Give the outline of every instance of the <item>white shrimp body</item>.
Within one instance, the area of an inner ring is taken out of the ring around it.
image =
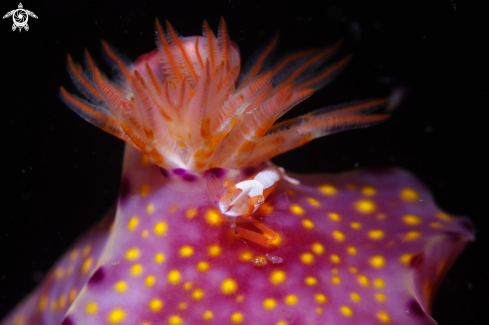
[[[284,179],[292,183],[297,184],[296,180],[286,176],[283,169],[283,168],[272,166],[264,169],[255,175],[253,179],[243,181],[235,185],[233,184],[228,190],[229,195],[224,195],[219,202],[219,208],[222,214],[228,217],[237,217],[255,212],[264,201],[265,197],[270,193],[270,189],[274,186],[282,179]],[[253,207],[251,210],[251,204]]]

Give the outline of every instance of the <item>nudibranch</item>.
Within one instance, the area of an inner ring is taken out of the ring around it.
[[[101,223],[77,243],[55,264],[43,283],[3,320],[2,324],[80,325],[85,324],[183,325],[198,324],[336,324],[437,324],[430,316],[434,294],[448,269],[468,242],[475,238],[470,220],[451,216],[437,207],[429,191],[409,173],[396,169],[362,169],[340,174],[302,175],[288,173],[269,162],[270,158],[298,147],[317,137],[352,128],[368,126],[385,120],[389,115],[372,113],[388,103],[388,99],[377,99],[324,108],[288,121],[275,123],[282,115],[330,81],[350,60],[349,56],[327,64],[342,42],[323,49],[297,52],[272,65],[269,57],[277,41],[276,36],[246,73],[241,73],[239,49],[228,37],[225,24],[222,19],[216,37],[205,22],[202,37],[180,37],[168,22],[164,28],[156,21],[158,49],[130,63],[104,42],[103,47],[118,76],[110,81],[97,67],[89,54],[85,52],[86,70],[68,55],[68,72],[85,100],[61,89],[60,98],[83,118],[127,143],[119,198],[116,209],[108,213]]]

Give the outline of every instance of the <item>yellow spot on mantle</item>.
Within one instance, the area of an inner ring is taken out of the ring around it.
[[[76,260],[79,254],[79,251],[76,249],[75,249],[70,253],[69,258],[69,260],[72,261]]]
[[[127,290],[127,286],[126,282],[122,281],[117,282],[114,286],[114,290],[118,291],[116,292],[121,292],[121,293],[126,291]]]
[[[270,275],[270,281],[272,284],[277,285],[285,281],[286,279],[286,273],[282,270],[273,270]],[[312,257],[312,254],[311,255]]]
[[[91,250],[92,246],[89,244],[87,244],[83,249],[82,253],[82,257],[87,257]]]
[[[64,269],[62,267],[58,267],[55,271],[55,277],[58,281],[59,280],[63,277],[64,273]]]
[[[377,317],[381,322],[385,323],[389,323],[390,322],[390,318],[388,314],[384,311],[380,311],[377,313]]]
[[[419,200],[419,196],[417,192],[414,190],[410,188],[403,188],[401,192],[401,198],[407,201],[415,201]]]
[[[307,219],[303,219],[305,220],[302,220],[302,224],[304,228],[309,229],[315,228],[314,227],[315,225],[314,224],[311,220]]]
[[[384,267],[386,262],[383,256],[379,255],[375,255],[377,256],[373,256],[370,260],[370,264],[374,267],[376,268],[380,268]]]
[[[163,221],[159,221],[161,222],[157,222],[154,227],[154,233],[159,236],[164,236],[167,230],[167,223]]]
[[[383,303],[384,302],[386,301],[386,296],[382,293],[376,293],[376,295],[375,296],[378,301]]]
[[[136,276],[140,275],[142,273],[143,269],[143,268],[140,264],[136,264],[132,266],[130,270],[131,275]]]
[[[364,186],[366,187],[363,187],[361,191],[362,191],[363,194],[367,196],[371,196],[376,194],[376,189],[374,187],[368,186]]]
[[[362,286],[368,286],[369,284],[369,280],[367,276],[363,275],[358,275],[357,280]]]
[[[68,303],[71,304],[73,302],[77,295],[77,290],[76,288],[72,288],[69,293]],[[38,302],[41,303],[41,302],[42,301]],[[42,297],[41,298],[42,300]]]
[[[337,190],[334,186],[327,184],[323,184],[318,187],[318,188],[323,194],[328,195],[332,195],[336,193],[337,191]]]
[[[197,217],[197,212],[198,212],[196,207],[192,207],[188,209],[187,208],[186,214],[186,218],[189,219],[193,219],[196,215]]]
[[[245,261],[246,262],[250,261],[253,257],[253,256],[252,252],[248,251],[245,251],[241,253],[239,257],[241,261]]]
[[[406,253],[408,254],[404,254],[400,257],[399,261],[400,259],[401,264],[406,265],[408,265],[409,264],[411,259],[415,254],[413,253]]]
[[[183,310],[187,309],[188,305],[186,302],[181,302],[180,304],[179,302],[178,309]]]
[[[87,258],[84,262],[82,266],[82,273],[85,273],[89,271],[91,267],[93,262],[93,258],[92,257],[88,257],[90,258]]]
[[[414,240],[420,237],[421,235],[421,233],[416,231],[410,231],[403,236],[403,240],[405,241],[409,241]]]
[[[209,246],[208,250],[208,254],[211,256],[219,256],[221,254],[222,250],[220,246],[216,244]]]
[[[353,312],[350,307],[346,306],[344,306],[344,305],[340,307],[340,311],[343,315],[347,317],[351,317],[353,314]]]
[[[406,215],[404,216],[403,217],[403,222],[410,225],[416,225],[421,223],[421,218],[417,216],[413,215]]]
[[[320,293],[319,293],[314,296],[314,297],[316,301],[317,302],[322,304],[327,302],[327,298],[324,294]]]
[[[353,292],[351,293],[350,294],[350,299],[355,302],[359,302],[361,299],[360,295],[358,293],[354,292]]]
[[[303,215],[305,211],[304,210],[300,205],[296,204],[292,204],[290,207],[290,211],[295,214],[298,215]]]
[[[309,276],[304,279],[304,282],[309,286],[313,286],[318,284],[318,280],[316,278]]]
[[[345,240],[345,236],[344,233],[343,233],[339,231],[335,230],[336,231],[333,231],[332,235],[335,239],[339,241],[343,241]]]
[[[201,272],[204,272],[208,270],[210,266],[209,267],[209,263],[204,261],[200,261],[197,265],[197,270]]]
[[[185,245],[180,248],[179,253],[181,257],[189,257],[194,254],[193,253],[194,251],[192,247],[188,245]]]
[[[209,209],[206,214],[205,217],[206,222],[211,225],[218,225],[222,222],[219,212],[215,209]]]
[[[209,310],[208,310],[204,312],[202,316],[202,319],[207,320],[209,320],[213,318],[213,312]]]
[[[313,263],[314,261],[314,255],[310,253],[305,253],[301,254],[300,258],[302,262],[303,263],[308,265]]]
[[[193,286],[192,282],[188,281],[189,282],[185,282],[183,286],[183,289],[187,291],[191,290],[191,289]]]
[[[113,309],[109,314],[108,319],[110,322],[115,324],[120,323],[123,321],[126,315],[125,311],[123,309],[117,308],[115,309]]]
[[[156,298],[155,298],[151,300],[148,305],[150,310],[154,312],[156,312],[162,309],[163,306],[163,302],[160,300]]]
[[[340,284],[341,282],[341,278],[337,276],[335,276],[331,278],[331,282],[334,284]]]
[[[263,306],[264,308],[269,310],[273,309],[277,306],[277,302],[272,298],[268,298],[263,301]]]
[[[146,212],[149,214],[151,214],[155,212],[155,205],[152,203],[151,203],[147,205],[146,208]]]
[[[234,323],[241,323],[243,321],[244,317],[244,315],[243,314],[239,312],[236,312],[231,315],[230,320]]]
[[[173,284],[177,284],[180,280],[181,276],[180,272],[177,270],[173,270],[168,273],[168,277],[167,277],[169,282]]]
[[[348,254],[352,255],[356,255],[357,251],[358,250],[354,247],[347,247],[347,250]]]
[[[385,282],[382,278],[379,278],[375,279],[373,283],[376,288],[380,288],[379,289],[384,287],[385,286]]]
[[[350,267],[348,268],[349,272],[350,272],[354,274],[356,274],[358,271],[358,269],[354,267]]]
[[[329,218],[334,221],[337,222],[341,221],[341,216],[337,213],[333,212],[329,212],[331,213],[328,213]]]
[[[319,207],[320,205],[319,201],[311,197],[309,197],[305,200],[309,201],[307,202],[312,205],[312,206]]]
[[[140,188],[140,196],[143,197],[147,197],[150,192],[150,186],[147,184],[142,184]]]
[[[338,255],[334,254],[333,253],[330,257],[331,262],[335,263],[339,263],[340,261],[340,257]]]
[[[286,296],[284,300],[287,305],[291,305],[291,306],[295,305],[299,302],[299,298],[296,296],[292,294],[290,294]]]
[[[98,310],[98,305],[94,302],[90,302],[86,304],[86,308],[85,309],[88,314],[95,314]]]
[[[156,279],[155,276],[152,275],[148,275],[145,279],[145,285],[149,287],[151,287],[156,283]]]
[[[376,206],[374,202],[370,200],[366,199],[362,199],[355,202],[355,207],[359,213],[370,213],[376,210]]]
[[[362,228],[362,224],[359,222],[351,222],[350,225],[350,227],[357,230]]]
[[[164,254],[161,253],[157,253],[155,256],[155,262],[159,264],[163,263],[165,259],[165,258]]]
[[[139,258],[140,254],[140,250],[137,248],[132,248],[128,250],[125,255],[126,259],[131,260],[135,260]]]
[[[204,293],[202,289],[197,289],[192,292],[192,298],[195,300],[200,300],[204,297]]]
[[[384,232],[382,230],[376,229],[378,230],[373,230],[369,231],[368,236],[370,239],[377,240],[382,239],[384,236]]]
[[[448,222],[452,220],[452,217],[447,214],[443,212],[437,212],[436,214],[437,218],[439,218],[441,220],[446,221]]]
[[[238,288],[238,286],[234,279],[228,278],[224,280],[221,285],[221,289],[224,294],[232,294],[236,292]]]
[[[321,243],[317,242],[316,242],[311,245],[311,247],[312,251],[318,255],[320,255],[324,253],[324,247]]]
[[[183,319],[180,317],[176,315],[173,315],[168,318],[168,324],[171,325],[179,325],[183,324]]]

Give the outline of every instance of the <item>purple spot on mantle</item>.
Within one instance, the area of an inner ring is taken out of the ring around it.
[[[91,285],[99,283],[103,280],[105,276],[105,272],[103,268],[101,267],[95,271],[88,281],[88,284]]]
[[[62,321],[61,325],[75,325],[75,324],[71,319],[69,316],[67,317]]]
[[[193,182],[198,178],[194,175],[190,174],[185,174],[184,176],[183,174],[183,179],[189,182]]]
[[[421,307],[417,301],[416,300],[413,300],[409,301],[407,309],[409,312],[409,314],[412,314],[416,316],[422,316],[424,313]]]
[[[206,171],[205,175],[206,177],[208,173],[212,173],[218,178],[222,177],[225,173],[225,169],[221,168],[212,168],[207,171]]]
[[[164,177],[169,178],[170,175],[169,174],[168,170],[165,169],[160,167],[160,169],[159,167],[160,172]]]
[[[130,192],[131,188],[130,182],[129,181],[127,177],[123,177],[121,181],[120,190],[120,199],[122,202],[126,200]]]
[[[186,170],[181,168],[177,168],[172,170],[173,174],[181,176],[185,174],[186,172]]]

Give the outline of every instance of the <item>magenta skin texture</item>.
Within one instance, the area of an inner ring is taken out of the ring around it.
[[[127,142],[120,193],[116,207],[102,219],[101,223],[72,246],[47,274],[45,281],[0,322],[2,325],[166,325],[227,324],[240,325],[437,324],[430,315],[434,296],[445,274],[467,244],[474,240],[474,228],[468,219],[451,216],[438,207],[423,184],[403,169],[359,169],[348,173],[307,175],[285,174],[301,182],[299,185],[290,184],[285,176],[252,216],[278,235],[278,240],[262,246],[237,235],[218,209],[218,198],[211,196],[209,184],[214,179],[221,185],[226,179],[236,184],[253,176],[271,164],[265,161],[273,156],[304,144],[314,138],[358,126],[367,126],[383,121],[388,115],[367,115],[387,101],[387,98],[341,106],[337,111],[320,110],[266,135],[275,120],[264,113],[283,114],[281,105],[306,99],[314,89],[306,89],[296,82],[300,75],[281,88],[283,99],[267,102],[262,111],[252,109],[235,118],[232,111],[220,112],[224,122],[217,126],[239,126],[219,138],[209,125],[193,117],[177,127],[161,119],[158,123],[154,119],[154,94],[165,81],[168,89],[175,84],[182,90],[181,104],[191,99],[189,107],[199,113],[199,104],[207,104],[206,87],[216,86],[210,74],[209,58],[225,57],[224,63],[214,69],[231,74],[239,67],[239,53],[236,46],[228,41],[222,20],[216,42],[208,29],[203,32],[208,38],[179,38],[191,58],[184,62],[182,56],[173,66],[192,66],[202,74],[197,76],[188,75],[176,82],[168,65],[160,69],[157,54],[170,63],[171,54],[164,53],[165,46],[175,45],[179,39],[166,32],[159,50],[144,55],[133,65],[125,67],[126,86],[132,81],[132,92],[122,95],[123,89],[109,82],[96,69],[84,76],[80,67],[73,64],[69,56],[73,78],[88,98],[95,102],[83,101],[61,89],[61,97],[71,108],[87,120]],[[255,97],[250,103],[274,98],[270,75],[255,76],[255,86],[242,93]],[[307,86],[326,84],[331,75],[322,73],[323,79],[308,74]],[[171,132],[180,132],[182,137],[165,133],[166,138],[158,138],[167,129],[149,126],[172,126]],[[325,60],[328,51],[320,51],[318,59],[307,59],[306,53],[302,63]],[[251,113],[262,113],[262,121],[245,120]],[[261,232],[246,221],[236,225],[256,232]],[[197,88],[181,88],[188,76]],[[229,83],[229,98],[241,94]],[[226,97],[208,110],[226,107]],[[188,142],[166,144],[161,141],[178,138]],[[349,59],[336,62],[332,69],[341,69]],[[211,56],[210,44],[220,50]],[[147,71],[131,75],[131,68]],[[258,142],[276,135],[276,141]],[[138,115],[146,112],[149,115],[138,121]],[[243,98],[233,98],[238,107]],[[237,144],[227,141],[230,133]],[[250,149],[248,158],[239,155]],[[241,136],[254,127],[259,130]],[[156,74],[151,85],[151,69]],[[162,150],[168,145],[174,152]],[[220,147],[216,138],[226,144]],[[254,138],[256,142],[242,140]]]
[[[292,175],[302,182],[297,186],[281,183],[268,200],[274,208],[270,213],[262,212],[265,224],[280,233],[281,243],[270,248],[248,243],[230,233],[213,212],[215,208],[206,191],[204,178],[189,183],[177,177],[169,179],[162,176],[157,166],[147,163],[135,149],[128,147],[125,156],[124,180],[113,226],[109,229],[106,220],[67,252],[53,268],[42,285],[13,311],[1,324],[271,324],[437,324],[429,315],[433,296],[445,273],[466,244],[474,238],[470,222],[466,219],[452,217],[440,210],[425,187],[411,175],[399,169],[361,170],[334,175]],[[282,258],[283,262],[275,264],[268,260],[265,266],[258,266],[251,261],[266,254]],[[70,290],[79,293],[70,305]]]

